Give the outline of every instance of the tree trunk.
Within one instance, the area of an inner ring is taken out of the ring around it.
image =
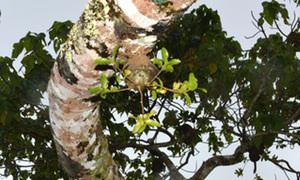
[[[62,49],[54,66],[52,72],[48,85],[48,91],[50,107],[50,116],[53,136],[60,162],[67,173],[71,178],[94,179],[122,179],[122,177],[118,172],[118,168],[112,157],[108,149],[108,142],[102,131],[101,123],[99,119],[99,103],[92,101],[93,95],[89,93],[88,89],[98,84],[100,74],[104,73],[109,77],[114,73],[112,69],[103,66],[100,71],[95,69],[94,59],[101,57],[109,57],[116,46],[120,46],[118,57],[124,59],[129,63],[135,64],[140,64],[141,59],[151,59],[148,55],[151,51],[158,38],[156,34],[163,27],[165,30],[172,19],[188,8],[195,0],[170,0],[171,4],[163,8],[149,0],[90,0],[79,21],[75,24],[70,33],[69,38],[65,45]]]

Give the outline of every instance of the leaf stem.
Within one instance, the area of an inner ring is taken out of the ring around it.
[[[144,105],[143,93],[140,87],[138,87],[138,90],[140,94],[140,102],[142,114],[146,113],[144,111],[144,107],[143,103]]]

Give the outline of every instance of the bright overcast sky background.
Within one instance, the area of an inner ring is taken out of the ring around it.
[[[49,1],[43,0],[28,0],[24,1],[18,0],[0,0],[0,9],[2,14],[0,18],[0,56],[11,56],[12,45],[25,35],[28,31],[35,32],[46,32],[54,21],[62,21],[69,20],[76,21],[81,14],[86,4],[87,0],[53,0]],[[257,31],[251,22],[251,11],[253,11],[255,15],[258,15],[261,10],[261,0],[232,0],[228,1],[214,0],[203,0],[195,4],[195,7],[201,4],[205,4],[219,12],[224,30],[228,32],[228,36],[234,36],[241,44],[244,49],[248,49],[255,43],[256,39],[247,39],[244,37],[252,35]],[[254,179],[252,163],[247,163],[246,165],[240,164],[233,166],[216,168],[213,173],[209,175],[208,180],[250,180]],[[257,173],[267,180],[282,180],[287,179],[283,172],[269,163],[263,163],[259,162]],[[278,156],[287,158],[296,169],[300,169],[300,155],[298,147],[297,150],[280,152]],[[238,178],[234,175],[234,170],[237,168],[245,168],[244,177]],[[202,162],[202,160],[197,160],[198,167]],[[194,166],[188,166],[192,168],[186,170],[194,170]],[[290,8],[295,9],[291,5]],[[291,175],[292,180],[294,179]]]

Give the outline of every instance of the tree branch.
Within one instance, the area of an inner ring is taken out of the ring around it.
[[[204,180],[213,169],[219,166],[226,166],[235,164],[241,162],[244,158],[243,154],[247,151],[247,147],[245,145],[241,145],[237,147],[233,155],[221,155],[215,156],[211,158],[204,162],[203,163],[202,165],[193,176],[191,179],[196,180]]]
[[[130,62],[136,65],[143,63],[140,57],[146,57],[147,63],[151,63],[148,55],[152,50],[157,40],[157,33],[155,30],[157,24],[163,25],[167,28],[170,21],[175,18],[197,0],[171,0],[171,5],[166,8],[162,8],[151,0],[140,1],[126,0],[89,0],[89,1],[79,21],[74,25],[64,46],[61,50],[57,61],[54,65],[48,85],[49,103],[49,109],[52,131],[59,159],[65,170],[71,178],[76,178],[90,179],[96,177],[100,179],[123,179],[118,172],[118,168],[109,151],[107,139],[104,135],[102,126],[99,120],[99,103],[90,100],[94,95],[89,92],[89,89],[99,85],[99,76],[103,74],[109,78],[115,72],[111,69],[106,69],[96,70],[95,59],[101,57],[106,58],[113,55],[115,47],[119,44],[118,58],[124,59],[128,63]]]
[[[146,148],[147,150],[153,154],[154,154],[160,157],[160,158],[164,163],[166,165],[170,172],[170,179],[175,180],[183,180],[185,179],[183,175],[179,172],[177,168],[174,164],[165,153],[161,151],[157,148],[153,146],[150,146]]]
[[[273,164],[277,166],[284,171],[287,171],[295,174],[297,178],[297,180],[299,180],[300,178],[300,171],[298,171],[291,167],[291,165],[286,160],[280,159],[271,158],[267,158],[267,160],[268,160],[273,163]],[[281,164],[281,163],[285,164],[285,166]]]
[[[163,143],[159,143],[151,145],[138,144],[132,141],[131,142],[122,144],[112,144],[112,149],[122,149],[130,147],[135,148],[139,148],[148,150],[151,154],[157,156],[162,160],[169,170],[170,171],[170,175],[172,180],[181,180],[185,179],[182,175],[174,164],[165,153],[159,150],[160,144],[164,144]],[[169,145],[171,144],[166,144]]]
[[[292,121],[296,120],[297,117],[300,116],[300,106],[293,115],[288,119],[286,124],[288,124],[292,123]]]

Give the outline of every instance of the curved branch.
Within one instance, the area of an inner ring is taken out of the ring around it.
[[[273,164],[277,166],[284,171],[287,171],[295,174],[297,178],[297,180],[299,180],[300,178],[300,171],[295,170],[286,160],[281,159],[267,158],[267,160],[268,160],[273,163]],[[284,165],[281,164],[286,164]]]
[[[276,20],[274,22],[276,27],[281,34],[286,37],[288,37],[288,35],[284,33],[280,27],[279,26]]]
[[[196,180],[204,180],[213,169],[219,166],[226,166],[235,164],[241,162],[244,158],[243,154],[247,151],[247,147],[245,145],[241,145],[237,147],[233,155],[221,155],[215,156],[211,158],[204,162],[203,163],[202,165],[193,176],[191,179]]]

